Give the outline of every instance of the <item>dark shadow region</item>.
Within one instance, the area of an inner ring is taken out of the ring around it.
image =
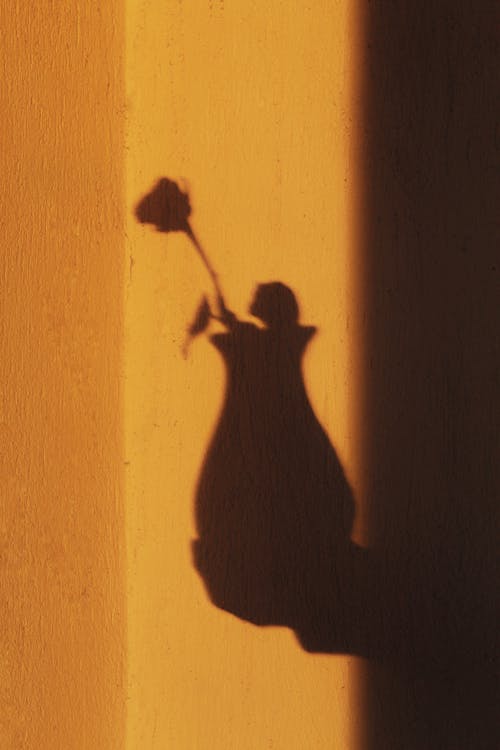
[[[294,629],[305,649],[313,651],[364,652],[369,648],[359,606],[363,597],[352,587],[353,577],[358,577],[368,560],[368,553],[352,543],[350,537],[354,513],[354,500],[338,458],[309,401],[302,375],[301,358],[316,329],[298,324],[298,306],[293,292],[279,281],[258,286],[249,311],[264,327],[241,321],[226,309],[222,315],[228,331],[211,336],[211,341],[223,358],[226,368],[226,392],[222,412],[201,471],[196,500],[196,518],[199,537],[193,544],[194,560],[215,605],[257,625],[283,625]]]
[[[402,3],[391,0],[377,0],[363,5],[364,23],[363,157],[364,203],[359,219],[363,237],[363,281],[359,300],[364,314],[364,456],[374,542],[373,554],[384,558],[384,589],[391,603],[385,614],[388,630],[399,633],[396,649],[387,648],[367,667],[366,749],[371,750],[494,750],[499,746],[498,637],[498,467],[499,463],[498,250],[498,120],[495,103],[498,89],[498,11],[494,3],[448,0],[429,3]]]

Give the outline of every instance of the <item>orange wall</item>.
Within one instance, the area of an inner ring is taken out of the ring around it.
[[[124,685],[123,506],[120,367],[122,330],[123,200],[123,22],[122,3],[113,1],[104,3],[2,3],[0,13],[2,71],[0,114],[2,134],[0,212],[2,219],[1,283],[0,440],[0,587],[1,605],[0,691],[0,747],[5,748],[81,749],[98,750],[124,747]]]
[[[321,329],[305,360],[305,377],[314,408],[331,437],[354,487],[358,489],[359,457],[356,453],[356,311],[350,302],[355,280],[355,239],[351,218],[355,202],[353,70],[354,20],[347,1],[296,4],[292,15],[285,3],[249,3],[235,8],[221,2],[190,4],[114,0],[101,8],[78,2],[70,8],[22,7],[0,11],[6,74],[2,97],[3,218],[0,418],[2,649],[0,667],[0,746],[32,748],[225,748],[290,750],[357,746],[361,708],[355,684],[360,662],[351,657],[307,655],[285,628],[258,629],[212,607],[190,561],[194,487],[206,445],[216,420],[223,389],[223,367],[205,340],[196,343],[187,362],[180,352],[184,328],[208,282],[184,237],[163,238],[134,223],[131,207],[161,173],[189,179],[195,212],[193,222],[217,267],[230,304],[242,316],[255,283],[279,278],[298,292],[303,322]],[[125,688],[128,699],[128,724],[125,730]],[[123,504],[126,500],[126,559]]]
[[[187,362],[180,354],[184,331],[203,291],[210,290],[206,275],[184,236],[162,236],[134,222],[133,206],[160,175],[188,179],[194,208],[193,223],[220,274],[229,304],[243,317],[254,286],[261,281],[282,280],[298,293],[304,324],[318,325],[320,331],[305,360],[305,377],[314,408],[331,437],[357,490],[356,419],[352,406],[356,396],[356,312],[350,300],[355,281],[355,240],[351,218],[355,202],[353,69],[354,19],[349,1],[295,3],[292,12],[288,3],[170,3],[129,1],[127,15],[127,109],[128,275],[126,282],[126,425],[128,572],[129,750],[213,748],[296,750],[356,747],[361,709],[355,683],[360,661],[342,656],[306,655],[288,629],[254,627],[212,607],[190,560],[190,541],[194,536],[193,511],[195,483],[220,407],[224,384],[222,364],[206,340],[196,341]]]
[[[493,65],[489,15],[458,4],[412,19],[394,6],[389,24],[386,3],[370,3],[362,41],[350,0],[275,2],[120,0],[98,3],[0,4],[2,217],[0,359],[0,748],[18,748],[283,750],[411,746],[417,717],[427,736],[419,745],[457,747],[467,736],[482,746],[494,735],[494,674],[483,659],[493,644],[492,590],[493,524],[489,524],[495,385],[490,329],[496,313],[489,155],[495,132],[485,91]],[[303,323],[320,327],[304,363],[311,402],[340,455],[358,500],[355,540],[390,548],[396,576],[383,585],[413,604],[404,612],[410,656],[392,680],[393,648],[382,668],[347,657],[307,655],[287,629],[254,627],[212,607],[190,560],[195,482],[220,408],[224,384],[222,364],[205,340],[197,340],[187,361],[180,356],[184,331],[208,279],[184,237],[158,236],[132,219],[133,205],[160,174],[189,179],[197,229],[221,275],[228,302],[242,317],[255,283],[279,278],[299,294]],[[481,650],[471,653],[468,619],[472,610]],[[442,626],[450,612],[457,629],[451,642]],[[455,587],[455,572],[469,559],[468,575]],[[359,153],[364,160],[363,189],[359,186]],[[460,686],[475,684],[474,699]],[[447,220],[435,223],[436,205]],[[363,119],[363,144],[355,136]],[[371,530],[366,522],[369,494]]]

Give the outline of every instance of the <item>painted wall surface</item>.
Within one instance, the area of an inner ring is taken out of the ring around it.
[[[498,426],[497,262],[492,230],[497,214],[493,191],[495,122],[488,94],[496,66],[493,9],[467,0],[409,7],[385,1],[362,4],[358,20],[349,0],[288,3],[202,1],[116,0],[105,4],[19,3],[0,6],[2,221],[0,340],[0,747],[7,748],[237,750],[497,748],[495,527]],[[354,540],[369,547],[381,574],[364,621],[374,624],[376,659],[307,654],[287,628],[254,626],[212,606],[191,560],[196,486],[204,455],[219,418],[225,385],[223,363],[204,335],[182,356],[185,329],[210,280],[184,234],[159,235],[134,221],[133,208],[161,174],[180,180],[190,189],[195,227],[217,269],[230,307],[244,319],[255,284],[278,279],[298,294],[302,323],[319,327],[305,359],[304,376],[312,406],[338,452],[357,499]]]
[[[358,300],[363,314],[362,348],[364,383],[360,393],[365,428],[361,441],[369,509],[369,537],[374,549],[385,556],[386,574],[379,593],[387,598],[386,626],[396,637],[367,671],[365,716],[368,748],[390,750],[494,750],[500,745],[498,717],[498,563],[499,433],[498,240],[498,132],[494,92],[498,87],[498,12],[494,3],[454,0],[420,4],[374,0],[363,5],[362,83],[363,135],[359,223],[361,271]]]
[[[2,189],[0,193],[1,236],[0,489],[0,747],[104,750],[124,747],[124,655],[123,512],[120,363],[122,334],[123,230],[123,4],[113,1],[104,3],[1,3],[0,16],[2,80],[0,99]]]
[[[337,449],[353,487],[357,487],[356,418],[356,312],[351,303],[355,272],[355,239],[352,224],[356,177],[353,84],[354,18],[350,2],[295,3],[292,13],[287,2],[182,3],[129,0],[127,15],[127,129],[128,277],[126,281],[126,468],[128,559],[129,749],[223,750],[356,748],[361,709],[356,687],[360,660],[353,657],[305,654],[289,629],[255,627],[213,607],[192,564],[190,542],[195,536],[193,508],[196,483],[207,445],[219,415],[224,388],[223,362],[204,336],[195,341],[186,360],[180,352],[186,330],[202,293],[211,291],[208,277],[184,234],[159,235],[136,222],[132,209],[160,176],[184,179],[190,190],[194,225],[216,268],[229,305],[243,318],[257,282],[280,280],[297,292],[303,322],[320,328],[305,360],[305,380],[314,409]],[[362,523],[358,520],[356,535],[362,539]]]

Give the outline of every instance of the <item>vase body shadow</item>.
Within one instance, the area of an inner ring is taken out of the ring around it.
[[[293,325],[278,329],[262,329],[252,324],[237,322],[228,333],[212,335],[211,341],[223,358],[226,369],[226,391],[222,412],[203,464],[197,490],[195,511],[198,539],[193,542],[194,563],[214,604],[238,617],[258,625],[285,625],[297,630],[307,628],[304,621],[320,623],[324,620],[325,600],[333,595],[339,575],[339,560],[344,562],[351,546],[350,535],[354,514],[354,503],[350,489],[335,451],[310,404],[302,376],[301,361],[305,348],[315,332],[314,328]]]

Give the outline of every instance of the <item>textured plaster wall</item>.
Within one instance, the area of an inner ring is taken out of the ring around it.
[[[207,445],[218,418],[224,387],[224,370],[217,354],[204,337],[195,342],[187,361],[180,355],[184,334],[202,293],[211,289],[206,274],[184,235],[162,235],[136,223],[132,207],[161,174],[190,183],[194,225],[216,267],[229,305],[243,318],[256,283],[280,279],[294,289],[301,305],[301,320],[320,329],[306,356],[305,376],[312,403],[335,445],[353,484],[357,484],[356,419],[356,314],[352,293],[357,275],[353,221],[356,181],[353,51],[357,40],[351,2],[294,3],[278,2],[199,2],[183,3],[129,0],[127,16],[127,110],[128,270],[126,284],[126,427],[128,567],[129,750],[224,750],[355,749],[362,711],[357,690],[359,659],[305,654],[289,629],[255,627],[213,607],[191,562],[190,541],[194,536],[193,507],[197,479]]]
[[[0,99],[2,189],[0,193],[1,236],[0,367],[0,746],[5,749],[98,750],[124,747],[124,639],[122,420],[120,376],[124,240],[123,221],[123,3],[113,0],[105,3],[2,3],[0,11],[1,88]]]
[[[498,83],[498,12],[494,3],[465,0],[443,0],[437,3],[405,3],[375,0],[363,4],[364,43],[360,47],[362,74],[362,199],[358,216],[362,253],[359,302],[363,316],[362,370],[365,383],[359,394],[365,431],[362,437],[370,542],[386,558],[387,623],[402,635],[402,650],[388,649],[384,660],[370,662],[366,683],[368,702],[363,715],[368,728],[367,747],[388,750],[496,750],[498,746],[498,632],[499,364],[498,309],[498,130],[495,106]]]
[[[403,748],[495,748],[494,528],[497,370],[494,363],[498,287],[491,229],[496,216],[490,155],[496,138],[488,93],[496,63],[491,7],[467,1],[413,6],[385,1],[362,4],[363,40],[350,0],[305,2],[126,0],[0,4],[0,164],[2,176],[0,203],[0,748],[53,750],[214,750]],[[405,652],[368,667],[352,657],[306,655],[288,630],[255,628],[212,606],[190,559],[196,479],[220,409],[224,385],[222,364],[205,339],[195,343],[188,361],[180,356],[184,330],[208,281],[185,238],[156,236],[133,221],[133,205],[160,174],[189,180],[194,211],[193,222],[220,273],[228,303],[242,317],[256,282],[280,279],[297,291],[303,322],[320,328],[305,360],[304,375],[313,406],[339,453],[358,500],[355,537],[388,552],[393,564],[384,586],[402,599]]]

